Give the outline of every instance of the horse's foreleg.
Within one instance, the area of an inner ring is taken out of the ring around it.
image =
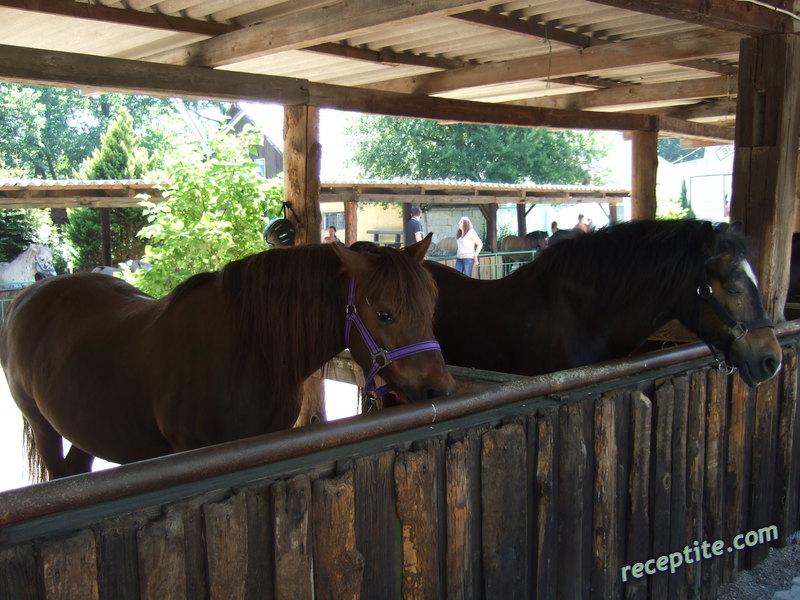
[[[73,445],[67,454],[65,461],[66,470],[69,475],[73,475],[90,472],[95,457],[89,454]]]

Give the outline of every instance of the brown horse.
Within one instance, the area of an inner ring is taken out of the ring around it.
[[[420,266],[431,237],[402,251],[384,248],[365,256],[335,245],[313,245],[271,250],[230,263],[221,272],[194,275],[162,299],[154,300],[118,278],[92,273],[63,276],[39,282],[23,291],[14,301],[0,337],[0,357],[12,395],[23,414],[50,479],[89,471],[95,455],[119,464],[292,427],[299,412],[299,390],[303,381],[343,349],[348,329],[352,356],[366,370],[377,366],[398,400],[405,403],[452,392],[454,385],[431,333],[436,294],[431,276]],[[414,352],[384,362],[385,356],[410,347]],[[74,444],[65,458],[62,451],[62,436]],[[362,324],[356,327],[344,326],[356,313]],[[370,353],[366,336],[378,350]]]
[[[547,233],[543,231],[533,231],[523,236],[509,235],[502,239],[501,244],[501,252],[506,253],[512,252],[520,254],[504,254],[502,258],[505,267],[504,271],[507,275],[514,267],[533,260],[535,254],[529,253],[521,253],[529,250],[536,252],[547,248],[549,242]]]
[[[438,284],[439,299],[434,330],[448,364],[529,375],[551,372],[626,356],[638,348],[658,328],[675,317],[713,348],[720,350],[750,386],[770,378],[778,371],[783,354],[764,310],[755,278],[747,261],[745,239],[731,227],[695,221],[638,221],[617,225],[559,242],[539,254],[538,258],[501,280],[485,281],[466,278],[453,269],[427,260],[425,264]]]

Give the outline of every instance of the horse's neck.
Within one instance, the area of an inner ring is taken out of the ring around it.
[[[35,272],[33,262],[30,257],[30,250],[26,250],[12,261],[9,263],[5,263],[5,267],[0,267],[0,279],[5,282],[29,282],[34,280],[35,276]]]

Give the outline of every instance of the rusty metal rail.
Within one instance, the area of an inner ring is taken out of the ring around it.
[[[628,358],[514,381],[428,403],[418,403],[332,422],[245,439],[121,466],[114,469],[67,478],[0,493],[0,527],[63,512],[186,484],[301,456],[322,452],[341,446],[440,423],[532,399],[558,395],[611,380],[635,376],[698,361],[710,362],[710,352],[704,344],[696,343]],[[777,325],[776,333],[781,339],[800,335],[800,320]]]

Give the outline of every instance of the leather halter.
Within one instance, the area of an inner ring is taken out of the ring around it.
[[[379,347],[366,327],[355,306],[355,278],[350,278],[345,320],[345,345],[349,347],[351,330],[354,325],[358,331],[372,358],[372,365],[365,373],[365,391],[369,394],[373,393],[379,397],[390,391],[391,387],[387,385],[377,388],[374,379],[378,372],[394,361],[414,354],[429,351],[440,350],[440,344],[434,340],[419,342],[391,350],[387,350]]]
[[[697,294],[700,299],[708,304],[709,306],[718,317],[728,328],[730,336],[730,345],[743,338],[752,330],[763,328],[775,328],[774,322],[767,316],[746,321],[737,321],[723,305],[713,296],[713,289],[706,279],[704,270],[703,282],[697,288]],[[727,360],[720,360],[717,356],[715,349],[709,344],[707,344],[716,358],[719,362],[721,367],[727,364]]]

